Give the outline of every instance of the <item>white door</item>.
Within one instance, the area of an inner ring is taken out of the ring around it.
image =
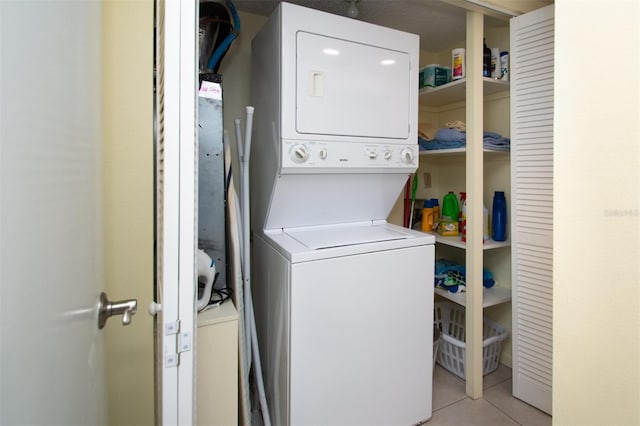
[[[0,424],[49,424],[78,425],[107,423],[104,351],[104,332],[98,328],[98,301],[103,288],[102,147],[102,69],[103,5],[99,2],[42,2],[0,1],[0,376]],[[176,208],[165,216],[163,255],[165,260],[162,327],[175,323],[177,333],[163,333],[164,361],[175,351],[177,364],[169,359],[158,371],[158,383],[162,383],[159,422],[171,424],[192,424],[193,351],[181,354],[193,330],[194,308],[194,200],[179,193],[194,194],[195,88],[194,78],[174,78],[167,97],[165,171],[162,181]],[[179,72],[188,73],[196,68],[185,58],[195,59],[195,5],[171,0],[165,4],[176,12],[166,25],[189,36],[166,50],[166,61],[180,65]],[[118,327],[123,317],[109,318],[109,327]],[[178,217],[190,216],[190,220],[177,221]],[[189,115],[193,126],[188,130]]]
[[[553,299],[553,156],[554,149],[553,132],[554,80],[554,6],[552,5],[511,19],[511,73],[512,202],[512,254],[513,334],[513,395],[550,414],[552,410]]]
[[[102,4],[98,2],[39,2],[1,1],[0,6],[0,272],[1,295],[0,424],[106,424],[104,351],[104,332],[98,329],[96,313],[98,298],[103,286],[102,272],[101,113]]]

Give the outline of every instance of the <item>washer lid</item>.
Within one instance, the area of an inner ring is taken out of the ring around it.
[[[384,225],[376,225],[369,224],[365,225],[348,226],[342,225],[309,228],[283,229],[285,233],[307,247],[314,250],[371,243],[386,241],[414,238],[411,234],[396,230]]]

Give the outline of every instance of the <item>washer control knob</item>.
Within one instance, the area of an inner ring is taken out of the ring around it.
[[[412,164],[414,160],[414,154],[411,148],[404,148],[401,152],[401,158],[404,163],[408,164]]]
[[[305,162],[308,158],[309,157],[309,153],[308,149],[305,145],[299,144],[295,144],[291,149],[290,154],[291,158],[294,162],[301,163]]]
[[[376,159],[378,155],[375,151],[369,151],[368,153],[368,157],[373,160],[374,159]]]
[[[321,148],[318,155],[319,155],[319,158],[323,160],[326,159],[328,154],[326,149],[325,148]]]
[[[392,157],[392,151],[388,150],[387,149],[384,153],[384,159],[386,160],[390,160]]]

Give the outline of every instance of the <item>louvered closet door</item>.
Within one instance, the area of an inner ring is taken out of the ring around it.
[[[511,63],[512,219],[513,363],[513,395],[550,414],[552,403],[552,289],[553,173],[553,132],[554,34],[553,5],[545,8],[511,19]]]

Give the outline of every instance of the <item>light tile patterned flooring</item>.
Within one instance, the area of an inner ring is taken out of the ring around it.
[[[431,420],[427,422],[425,426],[442,426],[446,425],[465,426],[508,426],[512,425],[533,426],[546,426],[552,424],[551,416],[517,399],[512,396],[511,369],[500,364],[497,370],[483,378],[483,399],[473,400],[465,395],[465,382],[437,364],[434,372],[433,393],[433,415]]]
[[[485,376],[483,382],[483,399],[473,400],[465,395],[465,382],[438,365],[435,367],[433,383],[433,414],[431,419],[422,426],[548,426],[552,425],[551,416],[517,399],[512,396],[511,375],[511,369],[499,363],[497,370]],[[252,426],[263,426],[259,411],[255,409],[252,413]]]

